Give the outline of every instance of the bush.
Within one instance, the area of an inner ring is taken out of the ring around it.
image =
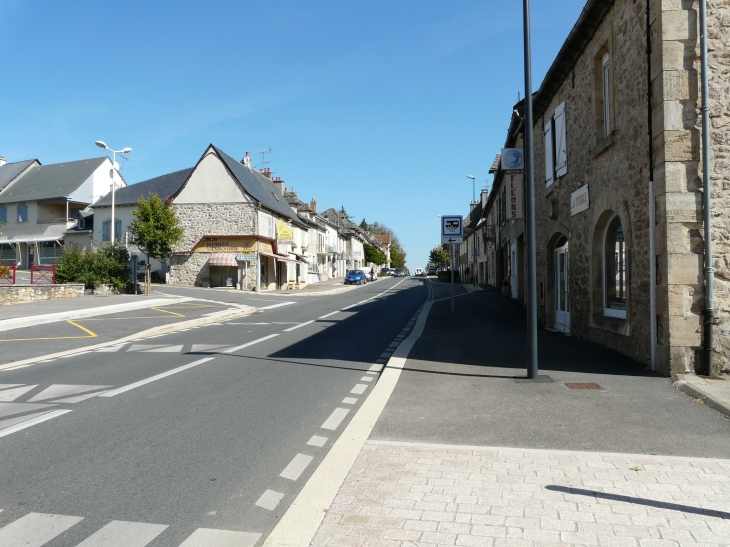
[[[438,273],[438,277],[439,281],[451,282],[451,271],[442,271]],[[456,283],[460,283],[460,274],[458,271],[454,271],[454,282]]]
[[[83,283],[86,289],[93,289],[101,285],[110,285],[123,292],[131,283],[127,264],[129,260],[129,254],[126,248],[115,245],[90,249],[85,249],[78,247],[65,247],[62,256],[58,261],[56,275],[58,283]]]

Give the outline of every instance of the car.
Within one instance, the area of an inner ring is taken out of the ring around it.
[[[396,268],[394,274],[395,277],[405,277],[406,274],[405,269],[401,268]]]
[[[348,270],[345,276],[344,284],[363,284],[367,283],[367,278],[364,272],[360,270]]]
[[[437,272],[436,267],[432,266],[428,268],[427,275],[429,276],[433,276],[437,275]]]
[[[416,268],[415,272],[415,276],[417,276],[419,277],[424,275],[424,270],[421,268]]]

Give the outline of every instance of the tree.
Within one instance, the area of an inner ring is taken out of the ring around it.
[[[364,217],[363,219],[359,226],[362,229],[367,231],[369,229],[366,221]]]
[[[380,250],[376,247],[366,243],[363,245],[364,249],[365,259],[366,263],[373,263],[377,265],[383,265],[386,261],[386,257],[385,253]]]
[[[390,249],[391,261],[391,267],[397,268],[401,267],[405,267],[406,257],[406,253],[402,247],[398,238],[392,229],[383,224],[378,222],[369,224],[369,230],[372,234],[381,235],[389,235],[391,239]]]
[[[339,212],[347,221],[351,221],[351,217],[350,216],[347,212],[344,206],[343,204]]]
[[[175,245],[181,241],[184,231],[170,201],[163,202],[157,194],[150,193],[148,201],[142,196],[138,203],[138,208],[133,213],[135,219],[130,228],[130,233],[134,236],[136,245],[148,256],[145,267],[145,294],[150,295],[150,268],[149,259],[163,260],[171,254]]]
[[[57,265],[56,276],[58,283],[83,283],[86,289],[93,289],[101,285],[112,285],[117,291],[124,291],[130,283],[128,268],[129,254],[126,248],[120,245],[106,245],[92,249],[84,249],[80,247],[65,247]]]

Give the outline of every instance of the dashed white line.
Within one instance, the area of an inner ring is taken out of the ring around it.
[[[324,319],[332,316],[338,313],[340,313],[340,310],[336,311],[335,311],[320,317],[318,318],[320,319]]]
[[[321,429],[336,430],[339,425],[349,412],[349,409],[339,408],[338,406],[333,412],[327,420],[322,424]]]
[[[266,490],[262,496],[255,502],[255,505],[263,508],[269,510],[274,510],[284,496],[284,494],[270,490]]]
[[[261,310],[267,310],[285,306],[286,306],[298,303],[297,302],[287,301],[289,302],[284,302],[264,307],[258,308]]]
[[[370,382],[373,380],[373,377],[367,376],[363,376],[361,379],[361,381]]]
[[[367,384],[357,384],[351,391],[351,393],[356,394],[362,394],[368,388]]]
[[[100,394],[99,397],[112,397],[166,377],[173,375],[212,360],[216,358],[208,357],[194,362],[168,371],[154,376],[105,393]]]
[[[315,322],[315,320],[311,320],[304,323],[302,323],[293,327],[287,328],[289,329],[284,329],[284,332],[287,332],[292,331],[305,326],[311,324]]]
[[[315,435],[310,438],[310,439],[307,443],[307,445],[319,447],[325,446],[324,445],[328,439],[325,437]]]
[[[272,334],[242,345],[233,347],[223,351],[223,353],[232,353],[239,350],[253,345],[275,337],[279,336],[279,334]]]
[[[342,403],[345,404],[356,404],[358,400],[357,398],[347,397],[343,399]]]
[[[300,453],[296,455],[293,459],[281,473],[280,477],[295,481],[300,477],[302,473],[309,464],[313,460],[312,456],[305,455]]]
[[[42,415],[6,428],[0,431],[0,437],[3,437],[54,418],[70,412],[72,410],[59,410],[49,412]],[[2,544],[1,540],[0,544]]]
[[[104,547],[110,545],[123,545],[126,547],[144,547],[166,529],[168,525],[142,523],[143,522],[110,521],[111,522],[77,545],[77,547]]]

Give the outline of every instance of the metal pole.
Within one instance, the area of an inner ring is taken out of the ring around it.
[[[111,220],[111,242],[113,246],[115,239],[115,187],[114,172],[116,163],[115,158],[116,152],[112,150],[113,154],[113,163],[111,172],[112,184],[112,197]]]
[[[700,0],[700,7],[701,76],[702,146],[703,178],[704,247],[705,298],[704,349],[708,376],[713,376],[713,362],[714,340],[713,327],[715,323],[714,300],[714,277],[712,235],[711,206],[710,142],[709,98],[708,49],[707,39],[706,0]]]
[[[534,168],[533,125],[532,90],[529,0],[523,0],[524,48],[525,106],[524,128],[525,132],[524,144],[525,150],[525,171],[527,247],[528,252],[527,269],[528,285],[527,289],[528,343],[528,360],[527,379],[538,379],[537,314],[536,251]]]
[[[473,244],[472,255],[473,253],[472,270],[473,285],[475,288],[477,284],[476,275],[476,257],[477,259],[476,250],[476,225],[475,210],[476,206],[475,189],[475,177],[472,179],[473,183],[473,189],[472,212],[472,230]]]
[[[454,314],[454,243],[450,243],[450,254],[451,276],[451,313]]]

